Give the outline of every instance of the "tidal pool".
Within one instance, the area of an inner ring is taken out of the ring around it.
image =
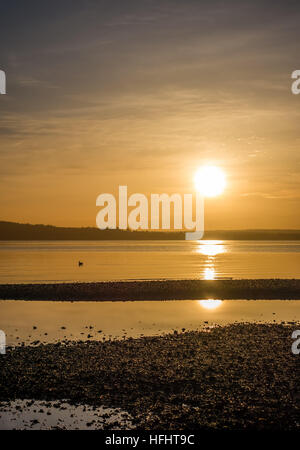
[[[15,400],[17,401],[0,402],[0,430],[9,430],[13,429],[24,430],[66,429],[71,430],[101,429],[109,425],[110,429],[130,429],[134,428],[132,424],[132,417],[127,413],[118,408],[94,407],[87,405],[71,405],[66,401],[49,401],[27,400]]]

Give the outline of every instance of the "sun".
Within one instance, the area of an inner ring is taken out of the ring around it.
[[[223,170],[216,166],[204,166],[198,170],[195,175],[194,182],[195,180],[195,186],[198,192],[202,195],[206,197],[213,197],[222,194],[225,188],[226,184],[226,178]]]

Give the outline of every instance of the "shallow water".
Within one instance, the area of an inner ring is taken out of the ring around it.
[[[5,402],[0,403],[0,430],[9,430],[13,429],[24,430],[33,430],[62,429],[72,430],[81,429],[79,430],[103,429],[104,425],[109,425],[111,429],[130,429],[134,428],[132,424],[132,417],[127,413],[119,409],[100,407],[96,408],[86,405],[79,405],[77,406],[71,405],[65,401],[15,400],[17,401]]]
[[[28,241],[0,241],[0,283],[20,283],[90,281],[142,279],[188,279],[192,278],[213,279],[230,277],[235,278],[300,278],[300,241],[198,241],[51,241],[32,242]],[[78,260],[84,262],[82,266],[78,266]]]
[[[72,340],[85,340],[122,339],[122,338],[158,335],[183,329],[192,330],[207,328],[217,325],[225,325],[237,322],[257,322],[266,323],[297,322],[300,318],[300,300],[195,300],[173,301],[119,302],[65,302],[35,301],[12,301],[0,301],[0,329],[6,333],[6,345],[17,345],[23,342],[27,345],[32,343],[61,341],[65,339]]]

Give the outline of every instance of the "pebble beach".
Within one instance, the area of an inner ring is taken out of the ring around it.
[[[180,430],[194,429],[201,430],[300,430],[299,357],[291,353],[291,334],[300,324],[255,324],[243,323],[222,327],[216,327],[207,332],[184,330],[163,336],[132,338],[117,341],[93,342],[88,341],[74,342],[66,341],[53,344],[42,344],[35,346],[20,346],[8,349],[6,355],[2,355],[0,373],[0,404],[22,399],[32,399],[44,401],[66,402],[76,405],[88,405],[93,408],[104,407],[121,408],[133,417],[133,428],[153,430],[157,429]],[[102,428],[109,428],[111,423],[103,421]]]

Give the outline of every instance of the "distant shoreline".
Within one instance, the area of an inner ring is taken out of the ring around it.
[[[0,221],[0,240],[5,241],[17,241],[30,240],[28,241],[59,240],[73,241],[77,240],[90,241],[115,240],[185,240],[185,233],[181,231],[150,231],[112,230],[103,230],[93,227],[58,227],[50,225],[37,225],[17,223],[14,222]],[[300,230],[265,229],[247,230],[207,230],[204,235],[204,239],[225,240],[300,240]]]
[[[244,279],[240,280],[157,280],[80,283],[32,284],[0,284],[0,300],[73,301],[136,301],[169,300],[216,299],[244,299],[252,300],[267,299],[274,300],[279,299],[283,300],[288,299],[300,300],[300,279]]]

